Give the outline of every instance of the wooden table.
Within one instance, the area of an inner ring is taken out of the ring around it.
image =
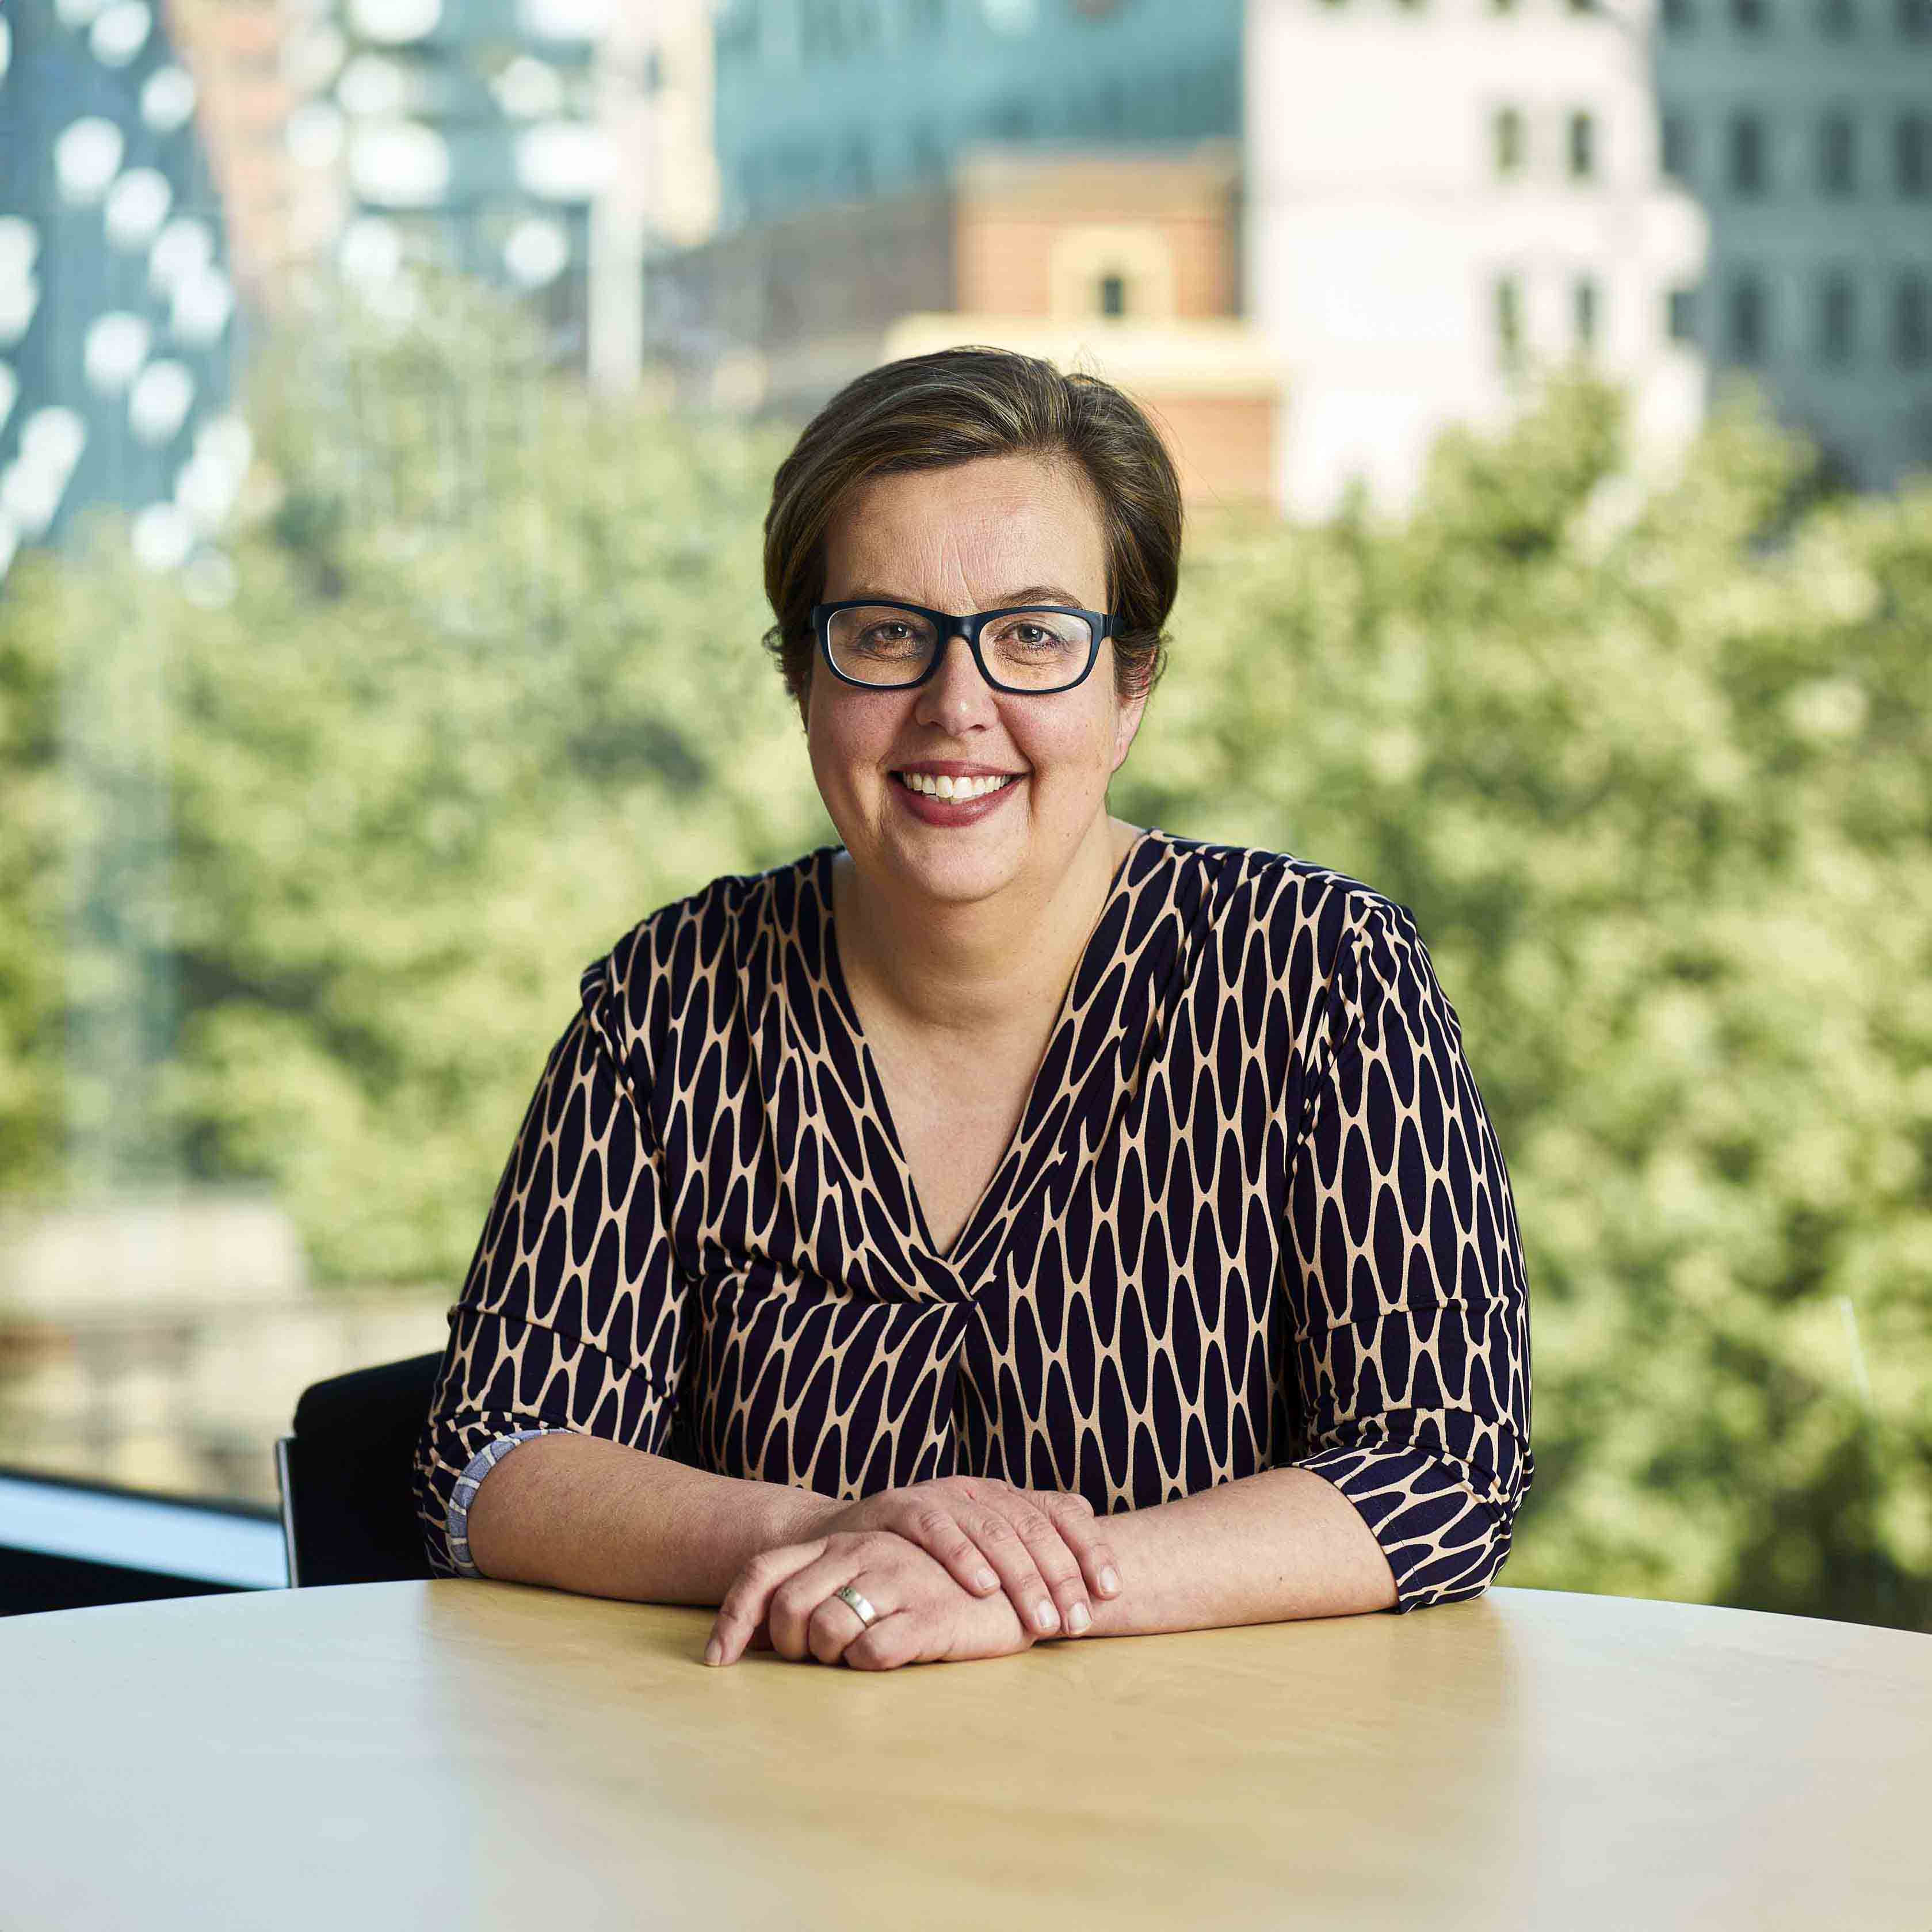
[[[710,1612],[622,1604],[504,1584],[458,1581],[259,1593],[70,1612],[0,1621],[0,1926],[7,1932],[516,1928],[538,1932],[648,1925],[834,1928],[1204,1927],[1585,1928],[1932,1932],[1932,1636],[1683,1605],[1512,1589],[1415,1613],[1045,1646],[1019,1658],[870,1674],[754,1654],[722,1672],[698,1661]]]

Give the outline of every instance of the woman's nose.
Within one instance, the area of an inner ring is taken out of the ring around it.
[[[971,650],[962,632],[955,629],[942,639],[939,646],[940,661],[921,692],[928,702],[954,707],[963,701],[969,704],[991,700],[994,693],[981,674]]]

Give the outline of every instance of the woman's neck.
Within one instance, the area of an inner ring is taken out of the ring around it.
[[[860,1016],[936,1041],[951,1037],[965,1045],[1040,1033],[1058,1013],[1068,982],[1108,898],[1115,872],[1142,829],[1104,816],[1097,820],[1058,880],[1030,891],[1019,881],[992,898],[956,905],[899,896],[862,880],[848,851],[834,855],[833,911],[841,967],[851,996],[866,1010]]]

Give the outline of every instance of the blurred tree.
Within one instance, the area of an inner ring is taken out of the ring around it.
[[[1353,516],[1313,531],[1229,513],[1192,532],[1172,665],[1112,800],[1120,814],[1179,833],[1283,850],[1350,872],[1414,909],[1510,1163],[1534,1297],[1536,1484],[1506,1580],[1932,1626],[1932,490],[1860,500],[1818,488],[1812,458],[1740,400],[1721,410],[1681,478],[1648,495],[1628,478],[1616,397],[1571,381],[1508,432],[1445,440],[1419,511],[1399,527]],[[235,548],[232,598],[212,610],[134,575],[117,542],[80,566],[23,560],[0,613],[0,1188],[44,1189],[62,1078],[47,1044],[75,986],[46,946],[65,821],[47,710],[62,652],[137,624],[168,668],[176,1042],[164,1086],[168,1120],[196,1174],[270,1180],[296,1214],[325,1277],[458,1282],[544,1052],[571,1012],[577,971],[645,912],[724,872],[758,870],[832,838],[777,674],[764,652],[758,527],[786,435],[592,401],[544,374],[536,345],[494,311],[446,290],[408,323],[350,321],[279,344],[258,385],[263,487]]]
[[[1195,544],[1173,672],[1117,794],[1129,816],[1320,859],[1411,905],[1454,1004],[1511,1169],[1532,1286],[1536,1486],[1520,1520],[1508,1580],[1932,1627],[1932,489],[1859,500],[1818,492],[1807,454],[1736,399],[1720,412],[1681,479],[1645,500],[1621,472],[1616,398],[1570,383],[1505,435],[1444,440],[1422,507],[1405,528],[1378,531],[1354,519],[1316,532],[1222,526]]]

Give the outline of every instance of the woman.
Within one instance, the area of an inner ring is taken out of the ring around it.
[[[1460,1028],[1407,911],[1356,880],[1294,856],[1207,843],[1111,818],[1105,795],[1142,722],[1177,585],[1181,514],[1174,470],[1148,419],[1109,385],[1002,351],[959,349],[888,364],[851,383],[809,425],[776,477],[764,554],[778,656],[840,844],[756,876],[728,876],[650,915],[587,971],[512,1150],[464,1290],[417,1462],[417,1498],[432,1568],[641,1600],[718,1605],[706,1660],[730,1664],[750,1647],[867,1669],[1014,1653],[1038,1641],[1413,1608],[1479,1594],[1498,1569],[1531,1474],[1526,1291],[1506,1168],[1462,1052]]]

